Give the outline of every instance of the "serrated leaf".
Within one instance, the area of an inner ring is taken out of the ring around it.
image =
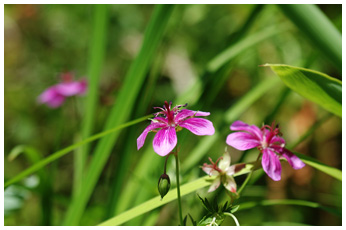
[[[279,64],[265,64],[264,66],[270,67],[281,79],[288,87],[302,96],[311,101],[321,106],[325,109],[340,117],[342,116],[342,82],[323,73],[316,71],[308,69],[297,67]]]

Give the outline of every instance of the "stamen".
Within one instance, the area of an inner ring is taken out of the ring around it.
[[[216,165],[221,159],[222,161],[223,157],[219,157],[215,163]]]

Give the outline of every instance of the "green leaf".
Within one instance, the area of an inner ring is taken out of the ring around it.
[[[5,188],[10,185],[14,183],[19,181],[25,177],[35,172],[43,167],[48,164],[56,160],[70,152],[75,149],[85,144],[93,141],[117,131],[148,119],[152,115],[149,115],[126,123],[118,126],[114,128],[94,135],[84,140],[69,146],[52,154],[45,158],[41,160],[29,168],[23,171],[13,178],[5,182],[4,186]],[[18,154],[16,153],[11,153],[12,156]]]
[[[341,73],[342,67],[342,38],[341,34],[335,27],[332,23],[325,15],[316,5],[294,4],[278,4],[279,8],[285,13],[287,17],[291,19],[300,30],[304,34],[314,43],[316,48],[321,50],[335,65]]]
[[[342,171],[338,169],[324,164],[311,157],[301,154],[297,152],[294,152],[294,154],[298,156],[303,162],[310,166],[327,174],[341,181],[342,181]]]
[[[342,116],[342,82],[323,73],[317,71],[291,66],[279,64],[266,64],[262,66],[267,66],[271,68],[281,79],[286,85],[294,91],[298,93],[302,96],[318,104],[330,112],[340,117]]]
[[[102,67],[104,60],[106,46],[106,42],[108,21],[108,11],[109,5],[105,4],[98,4],[93,6],[94,15],[93,18],[93,31],[91,36],[88,63],[88,69],[87,73],[88,81],[88,92],[85,99],[84,104],[85,105],[82,124],[82,137],[85,138],[89,137],[92,133],[95,116],[97,110],[97,106],[99,95],[99,81]],[[88,144],[82,147],[82,152],[80,155],[81,159],[81,163],[79,171],[80,175],[82,173],[86,160],[89,148]]]
[[[109,115],[104,128],[105,130],[120,124],[128,120],[132,110],[135,108],[136,103],[136,99],[144,82],[147,72],[162,38],[169,18],[174,8],[174,5],[156,5],[151,18],[145,32],[143,43],[140,51],[127,73],[122,87],[117,97],[117,101],[111,111]],[[72,201],[67,213],[63,225],[78,225],[88,201],[93,191],[110,154],[119,135],[119,133],[115,133],[100,140],[96,147],[93,157],[84,179],[87,183],[83,183],[81,191]]]
[[[258,206],[262,206],[281,205],[293,205],[304,206],[314,208],[319,208],[328,212],[341,216],[341,210],[321,205],[317,203],[303,200],[290,200],[284,199],[282,200],[267,200],[257,201],[247,202],[241,203],[239,208],[238,211],[242,211],[248,209]]]
[[[168,192],[166,196],[161,200],[161,196],[157,196],[137,206],[114,217],[113,217],[98,225],[103,226],[109,226],[120,225],[138,216],[148,212],[154,209],[172,201],[177,199],[177,193],[176,189],[175,189]],[[215,177],[205,176],[184,185],[180,187],[181,192],[181,196],[187,195],[192,192],[205,187],[211,184],[211,183]],[[249,162],[246,167],[239,172],[233,175],[234,177],[248,173],[252,170],[253,164]],[[203,198],[199,197],[203,204],[204,204],[205,208],[210,207],[210,203],[206,204]]]
[[[98,225],[100,226],[113,226],[120,225],[131,219],[148,212],[154,209],[172,201],[177,199],[177,193],[176,189],[169,191],[167,195],[161,200],[161,196],[157,196],[131,209],[120,214]],[[205,176],[194,181],[181,186],[180,191],[181,189],[181,197],[188,194],[199,189],[210,185],[210,181],[206,180],[210,176]]]

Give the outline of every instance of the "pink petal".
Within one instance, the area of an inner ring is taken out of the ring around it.
[[[237,132],[229,134],[226,140],[226,143],[231,146],[239,150],[247,150],[261,145],[259,140],[253,135],[249,133],[241,132]]]
[[[280,161],[278,157],[275,153],[268,149],[263,149],[262,164],[263,169],[269,177],[275,181],[279,181],[281,178],[281,166]]]
[[[263,135],[261,131],[257,126],[253,125],[249,125],[243,122],[238,120],[238,121],[233,122],[233,123],[230,127],[231,130],[236,131],[245,131],[250,133],[257,137],[257,139],[262,140],[262,137]]]
[[[305,165],[306,164],[302,161],[295,155],[287,149],[283,149],[282,153],[281,151],[282,156],[286,158],[288,162],[291,166],[292,168],[296,169],[300,169],[304,167]]]
[[[158,123],[154,123],[147,126],[147,127],[137,139],[137,150],[139,150],[144,144],[146,137],[148,133],[149,132],[155,129],[165,127],[165,125]]]
[[[190,118],[188,119],[183,121],[179,123],[179,127],[180,126],[189,130],[193,133],[197,135],[212,135],[216,132],[215,131],[213,124],[208,120],[201,118]]]
[[[48,104],[46,105],[52,108],[56,108],[62,105],[65,100],[65,98],[63,95],[59,94],[56,88],[56,86],[52,86],[44,91],[38,98],[38,102],[44,104]]]
[[[214,191],[219,187],[221,182],[220,177],[219,177],[215,178],[215,179],[211,185],[208,191],[208,192],[212,192]]]
[[[186,109],[182,109],[175,117],[175,121],[178,122],[183,120],[189,117],[194,116],[209,116],[210,114],[209,112],[195,111],[190,110]]]
[[[169,127],[159,130],[158,132],[155,136],[153,142],[153,147],[155,152],[161,156],[164,156],[168,154],[173,150],[177,143],[177,138],[176,134],[175,127]]]
[[[82,80],[80,81],[63,82],[61,83],[57,85],[56,84],[57,90],[61,95],[68,96],[78,95],[82,95],[86,92],[87,88],[87,84],[86,80]]]

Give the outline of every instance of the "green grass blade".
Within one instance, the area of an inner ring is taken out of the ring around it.
[[[341,73],[342,67],[342,38],[341,34],[335,27],[332,23],[316,5],[292,4],[280,4],[279,7],[286,15],[289,19],[293,21],[303,34],[304,33],[314,43],[316,48],[321,50],[335,65]]]
[[[165,197],[161,200],[161,196],[157,196],[129,210],[100,224],[100,226],[115,226],[120,225],[138,216],[148,212],[154,209],[170,202],[177,199],[177,193],[176,189],[172,189],[174,190],[169,191]],[[206,180],[210,176],[205,176],[187,184],[181,186],[181,197],[199,189],[210,185],[210,182]]]
[[[311,157],[301,154],[297,152],[294,152],[303,162],[318,170],[327,174],[341,181],[342,181],[342,171],[338,169],[324,164]]]
[[[232,45],[214,58],[208,63],[207,67],[207,71],[210,72],[214,72],[218,70],[219,69],[233,58],[244,51],[246,49],[253,46],[266,39],[277,34],[281,33],[287,29],[286,25],[280,25],[280,27],[276,26],[269,27],[259,31],[259,32],[252,34],[248,36],[236,43]]]
[[[219,137],[220,136],[218,132],[216,132],[213,134],[215,135],[202,137],[197,146],[190,152],[188,156],[182,163],[181,169],[182,173],[183,174],[194,166],[198,164],[198,163],[208,151],[209,149],[212,145]]]
[[[125,147],[123,149],[123,153],[120,157],[120,161],[116,170],[114,178],[112,180],[112,186],[109,200],[107,209],[107,214],[106,218],[110,218],[110,217],[115,215],[115,209],[119,202],[119,198],[121,191],[124,186],[124,180],[125,182],[129,171],[128,169],[131,168],[131,161],[134,157],[133,153],[137,151],[136,147],[133,143],[133,139],[130,137],[134,137],[138,132],[138,127],[131,127],[128,133],[128,137],[125,143]],[[139,98],[139,105],[135,113],[136,116],[146,113],[147,107],[153,94],[155,90],[156,82],[160,74],[162,63],[164,59],[162,50],[158,55],[158,58],[154,62],[151,69],[149,74],[149,78],[143,91],[144,96]],[[137,154],[141,154],[138,151]]]
[[[46,168],[42,168],[37,171],[40,182],[38,188],[38,192],[40,193],[41,213],[41,225],[51,225],[52,207],[52,188],[50,178],[50,172]],[[42,159],[42,155],[39,151],[34,148],[30,146],[24,145],[19,145],[12,150],[8,156],[9,161],[13,160],[21,154],[24,154],[29,160],[33,164],[37,163]]]
[[[154,209],[172,201],[177,199],[177,193],[176,189],[172,189],[174,190],[169,191],[165,197],[161,201],[161,196],[157,196],[129,210],[122,213],[99,224],[101,226],[111,226],[120,225],[138,216],[148,212]],[[211,184],[213,177],[207,176],[198,179],[194,181],[188,183],[181,186],[180,191],[181,189],[181,196],[183,196],[202,188],[203,188]],[[251,164],[247,164],[245,168],[233,175],[236,177],[250,172],[254,164],[249,163]]]
[[[264,66],[270,67],[281,79],[287,86],[304,97],[318,104],[328,111],[333,113],[341,118],[342,112],[342,83],[337,79],[331,77],[325,74],[320,72],[302,68],[279,64],[265,64]]]
[[[149,67],[162,37],[171,13],[174,7],[171,5],[157,5],[154,9],[153,15],[150,21],[144,36],[144,40],[140,52],[132,64],[127,74],[123,85],[117,97],[117,102],[112,109],[107,121],[104,129],[120,124],[127,120],[131,112],[135,105],[135,100],[137,97],[144,80]],[[87,203],[94,189],[98,179],[110,154],[116,140],[119,134],[112,134],[101,140],[98,144],[86,175],[85,179],[88,183],[83,184],[81,192],[72,202],[68,210],[64,221],[64,225],[78,225],[80,219],[83,213]]]
[[[88,92],[85,99],[84,104],[85,105],[82,124],[82,138],[84,139],[90,136],[92,132],[95,116],[99,94],[99,81],[101,73],[101,69],[103,64],[105,54],[107,31],[108,11],[109,5],[103,4],[98,4],[93,6],[94,13],[92,34],[90,42],[90,46],[88,68],[87,72],[88,80]],[[89,148],[89,144],[83,145],[81,152],[77,154],[80,156],[79,169],[75,169],[77,172],[77,178],[82,181],[81,177],[84,170],[83,169],[85,165],[88,152]]]
[[[38,161],[41,159],[41,155],[39,154],[37,150],[29,146],[23,145],[19,145],[12,149],[8,156],[8,160],[11,161],[12,161],[16,158],[21,154],[25,154],[28,159],[33,163]]]
[[[247,202],[241,203],[239,208],[238,211],[241,211],[256,207],[257,206],[262,206],[281,205],[291,205],[304,206],[314,208],[319,208],[328,212],[341,216],[341,211],[337,209],[321,205],[317,203],[303,200],[290,200],[285,199],[281,200],[266,200],[255,202],[257,201],[251,202]]]
[[[38,162],[29,168],[20,173],[16,176],[9,180],[5,182],[4,186],[5,188],[14,183],[19,181],[25,177],[37,171],[46,165],[54,161],[67,154],[73,150],[85,144],[93,141],[120,130],[143,121],[146,120],[152,116],[150,115],[125,123],[114,128],[94,135],[84,140],[69,146],[52,154],[46,158],[43,159]]]
[[[206,72],[209,77],[211,73],[214,73],[227,64],[236,57],[250,48],[265,40],[286,30],[281,28],[286,28],[286,25],[281,24],[279,30],[277,26],[270,27],[252,34],[246,37],[231,45],[225,50],[215,57],[209,62],[207,63]],[[195,104],[200,98],[207,81],[201,78],[187,90],[178,97],[176,101],[177,104],[183,104],[188,101],[190,105]]]
[[[227,124],[229,124],[237,119],[248,107],[266,93],[270,89],[275,86],[280,82],[279,80],[274,78],[270,78],[262,81],[250,91],[235,103],[231,108],[226,111],[225,116],[225,120]]]

